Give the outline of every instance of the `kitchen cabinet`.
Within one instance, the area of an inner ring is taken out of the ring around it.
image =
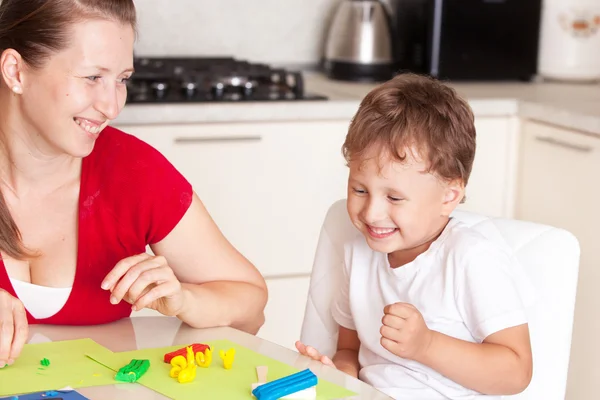
[[[303,320],[310,280],[310,275],[300,275],[287,278],[266,279],[269,292],[269,299],[265,311],[265,323],[258,333],[257,336],[293,350],[295,350],[295,342],[300,339],[300,334]]]
[[[346,196],[347,169],[340,150],[347,130],[347,122],[334,121],[330,122],[227,124],[216,124],[127,126],[122,128],[156,147],[187,177],[217,224],[232,244],[255,264],[266,277],[294,274],[309,274],[321,225],[328,207],[335,201]]]
[[[270,291],[266,314],[266,322],[259,335],[287,347],[292,347],[299,336],[307,294],[308,282],[321,224],[330,205],[346,195],[347,169],[340,151],[348,128],[348,121],[291,121],[256,123],[223,123],[116,126],[147,142],[163,153],[189,180],[219,227],[236,248],[252,261],[266,278]],[[515,130],[513,119],[505,117],[476,118],[478,137],[474,169],[467,190],[468,201],[460,208],[489,215],[509,216],[512,211]]]
[[[472,171],[466,190],[466,201],[458,207],[461,209],[490,216],[511,218],[513,214],[517,158],[518,130],[518,124],[516,118],[508,117],[476,117],[475,124],[477,132],[477,138],[476,153]]]
[[[600,192],[597,175],[600,170],[600,137],[531,121],[524,121],[522,131],[522,146],[516,208],[516,218],[543,223],[566,229],[574,234],[580,242],[581,255],[570,366],[566,398],[571,400],[593,398],[600,392],[600,341],[600,318],[597,313],[600,308],[600,252],[596,248],[599,240],[600,214],[598,203]]]

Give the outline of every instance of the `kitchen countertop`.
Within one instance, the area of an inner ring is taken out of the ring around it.
[[[367,83],[352,83],[328,80],[323,74],[315,72],[306,72],[305,77],[305,85],[307,93],[321,94],[330,98],[325,101],[258,102],[248,103],[217,103],[126,105],[114,124],[121,126],[147,124],[288,121],[317,120],[350,120],[356,111],[360,101],[377,84]],[[550,82],[511,82],[509,83],[450,83],[459,93],[467,99],[477,117],[508,116],[519,116],[590,133],[600,134],[600,85]]]

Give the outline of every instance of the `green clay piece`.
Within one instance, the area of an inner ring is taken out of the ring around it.
[[[45,367],[48,367],[50,364],[50,362],[47,358],[43,358],[40,362],[41,365]]]
[[[148,369],[150,365],[149,359],[141,360],[132,359],[129,364],[119,369],[115,377],[116,381],[127,382],[132,383],[137,381]]]

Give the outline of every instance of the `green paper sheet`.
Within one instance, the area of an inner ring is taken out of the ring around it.
[[[86,357],[90,353],[101,354],[105,353],[112,354],[109,350],[90,339],[82,339],[25,345],[20,356],[13,365],[0,369],[0,396],[3,396],[41,391],[56,390],[69,386],[76,388],[114,384],[114,372]],[[39,363],[45,357],[51,362],[46,368]]]
[[[86,354],[91,358],[115,371],[127,364],[133,359],[150,359],[150,368],[137,382],[172,399],[181,400],[213,399],[226,400],[253,399],[251,392],[251,384],[257,382],[256,366],[268,366],[268,382],[299,371],[300,370],[227,340],[220,340],[207,342],[213,350],[212,364],[207,368],[198,367],[194,382],[181,384],[169,376],[171,366],[163,361],[164,354],[178,349],[185,346],[174,346],[117,353],[100,352]],[[320,379],[317,388],[317,398],[323,400],[338,399],[351,396],[355,393],[337,385]],[[227,350],[233,347],[236,352],[233,367],[229,370],[223,369],[223,363],[219,355],[219,350]]]

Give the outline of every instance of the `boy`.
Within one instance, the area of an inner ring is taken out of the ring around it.
[[[366,96],[352,121],[342,150],[349,166],[347,207],[350,219],[358,231],[355,239],[345,244],[344,283],[332,305],[333,317],[340,326],[337,351],[332,360],[298,341],[296,345],[299,352],[343,371],[366,382],[397,399],[489,399],[521,392],[529,385],[532,373],[532,358],[525,307],[533,290],[520,267],[508,253],[449,215],[463,199],[475,155],[476,135],[472,110],[452,89],[433,79],[411,74],[403,74],[379,86]]]

